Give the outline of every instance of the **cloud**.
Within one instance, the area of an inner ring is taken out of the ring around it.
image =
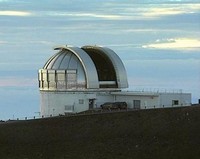
[[[188,13],[190,14],[195,13],[200,11],[200,4],[172,4],[174,5],[168,4],[156,4],[146,5],[144,4],[143,6],[133,3],[129,4],[129,3],[125,4],[117,3],[107,3],[100,5],[100,8],[98,5],[98,10],[93,9],[83,10],[81,7],[80,10],[75,11],[70,9],[66,11],[59,10],[49,11],[45,10],[35,11],[34,14],[30,13],[28,14],[31,14],[35,16],[54,17],[62,17],[75,20],[147,20],[156,19],[163,16],[168,16],[184,14]]]
[[[40,44],[49,45],[51,46],[55,43],[51,41],[39,40],[37,41],[29,41],[30,44]]]
[[[178,39],[172,39],[161,40],[159,39],[155,41],[157,42],[150,44],[144,45],[141,47],[145,48],[148,48],[163,49],[181,50],[199,50],[200,48],[200,39],[181,38],[176,38]]]
[[[168,15],[173,15],[186,13],[183,11],[185,10],[181,10],[176,8],[152,8],[147,12],[143,13],[144,16],[154,17]]]
[[[2,44],[6,44],[8,42],[4,41],[0,41],[0,46]]]
[[[0,81],[0,87],[11,87],[16,86],[20,87],[27,86],[33,86],[35,83],[36,85],[37,79],[24,78],[20,77],[4,77],[6,78],[1,78]]]
[[[0,16],[28,16],[32,15],[32,13],[23,11],[10,11],[6,10],[8,11],[0,11]]]
[[[152,17],[152,18],[164,16],[176,15],[183,14],[190,14],[194,13],[199,12],[200,8],[200,4],[181,4],[183,5],[174,4],[172,8],[172,6],[168,4],[163,4],[165,5],[162,5],[158,7],[156,5],[143,11],[142,15],[146,17]]]
[[[53,16],[64,16],[77,18],[81,17],[79,18],[97,18],[111,20],[115,20],[123,18],[119,15],[111,14],[103,14],[95,13],[79,12],[49,12],[45,14],[48,14],[46,15]]]

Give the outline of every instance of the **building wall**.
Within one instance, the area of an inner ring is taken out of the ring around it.
[[[74,113],[84,111],[89,109],[89,99],[95,99],[96,97],[97,96],[93,93],[89,93],[71,92],[49,92],[41,91],[40,93],[41,107],[41,115],[44,116],[55,116],[61,114],[70,113]]]
[[[169,107],[184,106],[190,106],[191,104],[191,94],[189,93],[160,93],[159,96],[159,107]],[[174,102],[177,101],[179,102]]]
[[[133,92],[132,94],[126,94],[126,92],[114,93],[107,91],[109,92],[97,92],[99,91],[93,92],[62,92],[56,91],[52,92],[48,91],[40,91],[41,99],[41,115],[46,117],[49,116],[55,116],[60,114],[71,113],[75,113],[95,108],[99,108],[101,104],[108,102],[126,102],[128,106],[128,108],[139,109],[144,109],[159,108],[168,107],[187,106],[191,105],[191,94],[183,93],[170,93],[150,94],[146,93],[142,94],[137,94]]]
[[[108,92],[107,93],[105,92],[98,92],[96,95],[96,107],[99,108],[100,106],[101,105],[107,102],[114,102],[114,96],[112,95]]]

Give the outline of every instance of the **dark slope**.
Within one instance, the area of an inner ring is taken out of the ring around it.
[[[200,107],[189,107],[185,108],[180,108],[145,110],[106,114],[51,118],[46,119],[23,121],[0,123],[0,158],[5,159],[23,159],[36,158],[58,159],[66,158],[73,159],[77,158],[84,159],[124,159],[143,159],[145,158],[160,159],[164,158],[169,159],[191,159],[200,158]]]

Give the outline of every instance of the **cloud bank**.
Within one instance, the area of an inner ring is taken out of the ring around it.
[[[6,10],[8,11],[0,11],[0,16],[24,16],[22,17],[27,16],[33,15],[31,14],[33,13],[22,11],[12,11]]]
[[[181,50],[199,50],[200,48],[200,39],[181,38],[176,38],[178,39],[173,39],[159,40],[159,39],[154,43],[149,44],[141,46],[144,48],[149,48],[160,49],[164,49]]]

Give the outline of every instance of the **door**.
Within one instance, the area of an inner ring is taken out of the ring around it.
[[[139,100],[133,100],[133,108],[136,109],[140,109],[141,105],[141,101]]]
[[[89,109],[93,109],[94,107],[94,99],[89,99]]]

